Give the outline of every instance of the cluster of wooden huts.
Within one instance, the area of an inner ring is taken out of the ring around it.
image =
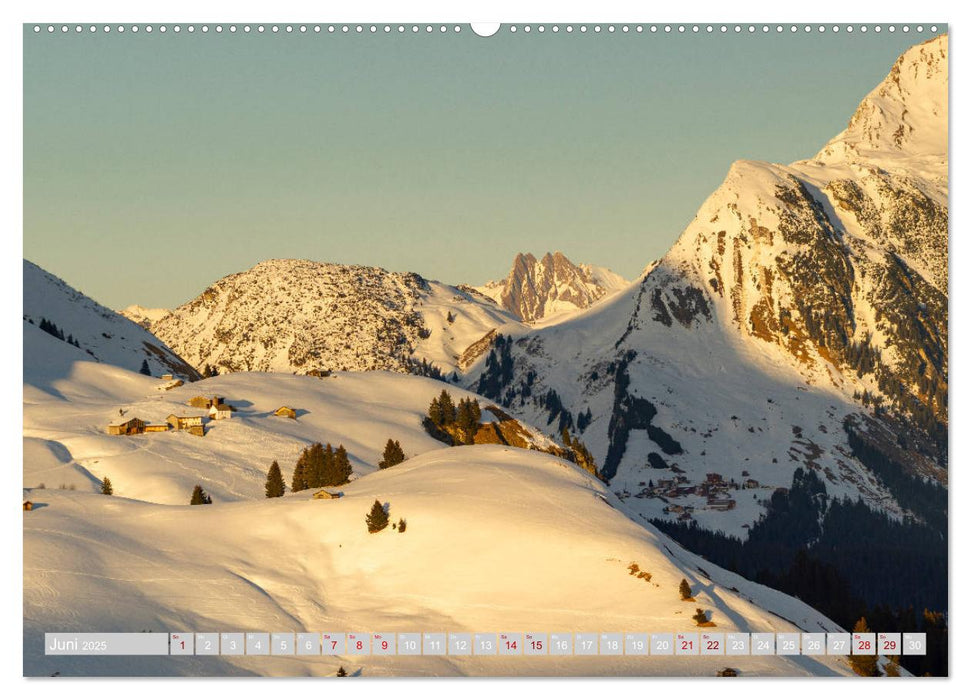
[[[163,432],[171,430],[183,430],[198,436],[205,436],[205,425],[209,421],[230,419],[237,409],[225,401],[224,397],[216,396],[209,397],[200,395],[189,400],[188,405],[194,408],[207,410],[206,414],[196,415],[183,415],[171,414],[166,418],[165,423],[153,424],[134,417],[108,425],[107,430],[108,435],[131,435],[154,432]],[[297,415],[296,410],[287,406],[282,406],[273,413],[277,416],[296,419]]]

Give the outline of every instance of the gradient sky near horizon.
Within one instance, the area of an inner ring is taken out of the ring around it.
[[[463,26],[460,33],[351,34],[221,33],[36,33],[24,27],[24,256],[107,306],[175,306],[190,300],[217,279],[270,258],[299,258],[380,266],[453,283],[479,283],[506,275],[516,252],[561,250],[576,262],[600,263],[632,279],[650,261],[663,255],[737,158],[787,162],[809,157],[845,126],[859,101],[885,76],[900,52],[933,36],[925,24],[924,32],[700,34],[508,32],[482,39]]]

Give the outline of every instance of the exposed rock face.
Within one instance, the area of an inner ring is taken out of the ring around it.
[[[437,375],[455,371],[461,351],[492,329],[514,321],[510,315],[483,298],[414,274],[389,272],[380,268],[312,262],[305,260],[270,260],[216,282],[196,298],[151,325],[152,331],[175,347],[198,369],[210,364],[224,371],[283,371],[303,374],[332,370],[387,370]]]
[[[620,493],[646,480],[660,463],[694,483],[708,471],[739,477],[744,468],[763,484],[787,487],[796,465],[823,472],[833,495],[857,497],[892,512],[902,512],[880,478],[854,457],[842,425],[847,415],[863,414],[905,433],[909,451],[923,456],[914,472],[937,479],[947,467],[948,308],[947,37],[941,36],[905,52],[886,78],[864,99],[847,128],[811,159],[787,165],[738,160],[665,257],[647,269],[638,282],[576,320],[493,341],[493,348],[472,366],[470,386],[512,407],[535,423],[580,430]],[[661,448],[658,428],[684,448],[677,455]],[[656,516],[648,500],[630,503],[631,510]]]
[[[539,261],[530,253],[519,253],[514,260],[511,271],[505,280],[491,282],[477,289],[526,322],[535,321],[555,315],[587,308],[606,295],[627,286],[628,281],[605,268],[582,264],[576,265],[560,252],[546,253]]]

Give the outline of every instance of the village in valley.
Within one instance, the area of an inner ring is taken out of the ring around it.
[[[720,511],[731,511],[737,507],[737,499],[742,496],[741,492],[757,490],[767,495],[761,499],[757,493],[752,496],[761,501],[766,500],[774,492],[786,493],[788,489],[781,487],[775,488],[764,485],[750,475],[748,471],[741,471],[742,482],[731,478],[726,481],[722,474],[714,472],[706,473],[704,481],[695,484],[682,474],[676,472],[673,476],[638,482],[639,491],[633,493],[626,489],[614,492],[621,502],[631,497],[642,499],[657,499],[664,503],[662,512],[669,517],[674,517],[677,521],[689,523],[694,520],[694,514],[697,510]],[[749,529],[749,524],[742,524],[742,528]]]

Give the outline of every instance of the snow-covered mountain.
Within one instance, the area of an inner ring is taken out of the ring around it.
[[[444,375],[458,369],[460,356],[468,346],[497,328],[521,329],[521,324],[510,314],[478,293],[427,280],[416,274],[389,272],[380,268],[296,260],[268,260],[248,270],[220,279],[197,297],[151,325],[152,330],[198,369],[210,364],[224,371],[278,371],[304,374],[332,370],[358,370],[428,371],[419,366],[425,359]]]
[[[549,319],[587,308],[602,298],[629,285],[628,281],[607,268],[585,264],[573,264],[562,252],[546,253],[539,261],[531,253],[517,254],[509,274],[504,280],[492,281],[476,289],[490,298],[525,322],[534,322],[543,319]]]
[[[133,304],[118,312],[123,316],[149,330],[151,325],[155,323],[171,313],[170,309],[160,308],[148,308],[137,304]]]
[[[468,372],[466,384],[520,412],[535,423],[579,429],[631,514],[673,519],[671,504],[690,505],[699,524],[740,534],[757,519],[772,488],[789,486],[796,467],[818,471],[832,496],[858,497],[892,514],[904,512],[883,478],[864,466],[850,445],[850,432],[884,454],[900,449],[896,458],[910,473],[947,483],[947,218],[947,36],[941,36],[905,52],[885,79],[863,101],[846,130],[825,146],[815,158],[786,166],[754,161],[734,162],[723,184],[708,198],[669,253],[626,290],[564,322],[493,341]],[[648,482],[680,477],[682,491],[701,486],[711,472],[741,484],[749,478],[758,484],[753,493],[731,492],[736,508],[711,507],[704,496],[684,493],[671,500],[648,493]]]
[[[145,361],[153,375],[171,373],[183,379],[197,379],[199,374],[170,348],[144,328],[96,302],[31,262],[23,260],[23,322],[25,338],[25,369],[38,358],[27,352],[28,339],[35,333],[45,332],[59,341],[60,348],[52,362],[63,363],[81,359],[91,359],[138,372]],[[56,374],[59,369],[51,367],[50,371]]]
[[[850,675],[845,658],[796,656],[694,657],[669,656],[525,657],[442,656],[188,657],[177,663],[166,657],[55,657],[43,655],[43,632],[175,630],[358,631],[689,631],[696,607],[707,610],[718,631],[838,631],[837,625],[798,600],[725,571],[689,553],[650,526],[633,522],[618,511],[619,500],[587,472],[550,454],[500,444],[445,448],[424,431],[421,420],[431,398],[447,387],[458,399],[469,394],[432,379],[388,372],[336,373],[329,378],[236,372],[161,392],[155,380],[120,368],[79,359],[50,391],[48,374],[37,375],[64,343],[39,331],[26,337],[27,350],[40,361],[25,368],[24,481],[35,509],[24,514],[24,675],[197,675],[212,674],[333,675],[339,666],[362,675],[712,675],[729,665],[744,675]],[[262,494],[269,462],[278,460],[288,482],[299,451],[315,439],[347,447],[355,474],[338,500],[313,500],[307,490],[268,500]],[[156,422],[169,412],[193,412],[183,403],[195,393],[219,394],[239,408],[230,420],[214,421],[203,438],[180,431],[109,437],[103,428],[119,411]],[[364,517],[376,499],[389,506],[391,522],[406,521],[407,529],[367,533]],[[387,438],[399,439],[408,460],[387,470],[375,468]],[[213,495],[213,505],[186,506],[196,482]],[[298,409],[297,420],[273,416],[272,410],[283,403]],[[677,588],[684,577],[692,587],[696,601],[682,601]],[[101,477],[111,478],[115,496],[96,493]],[[649,579],[631,574],[634,563]]]

